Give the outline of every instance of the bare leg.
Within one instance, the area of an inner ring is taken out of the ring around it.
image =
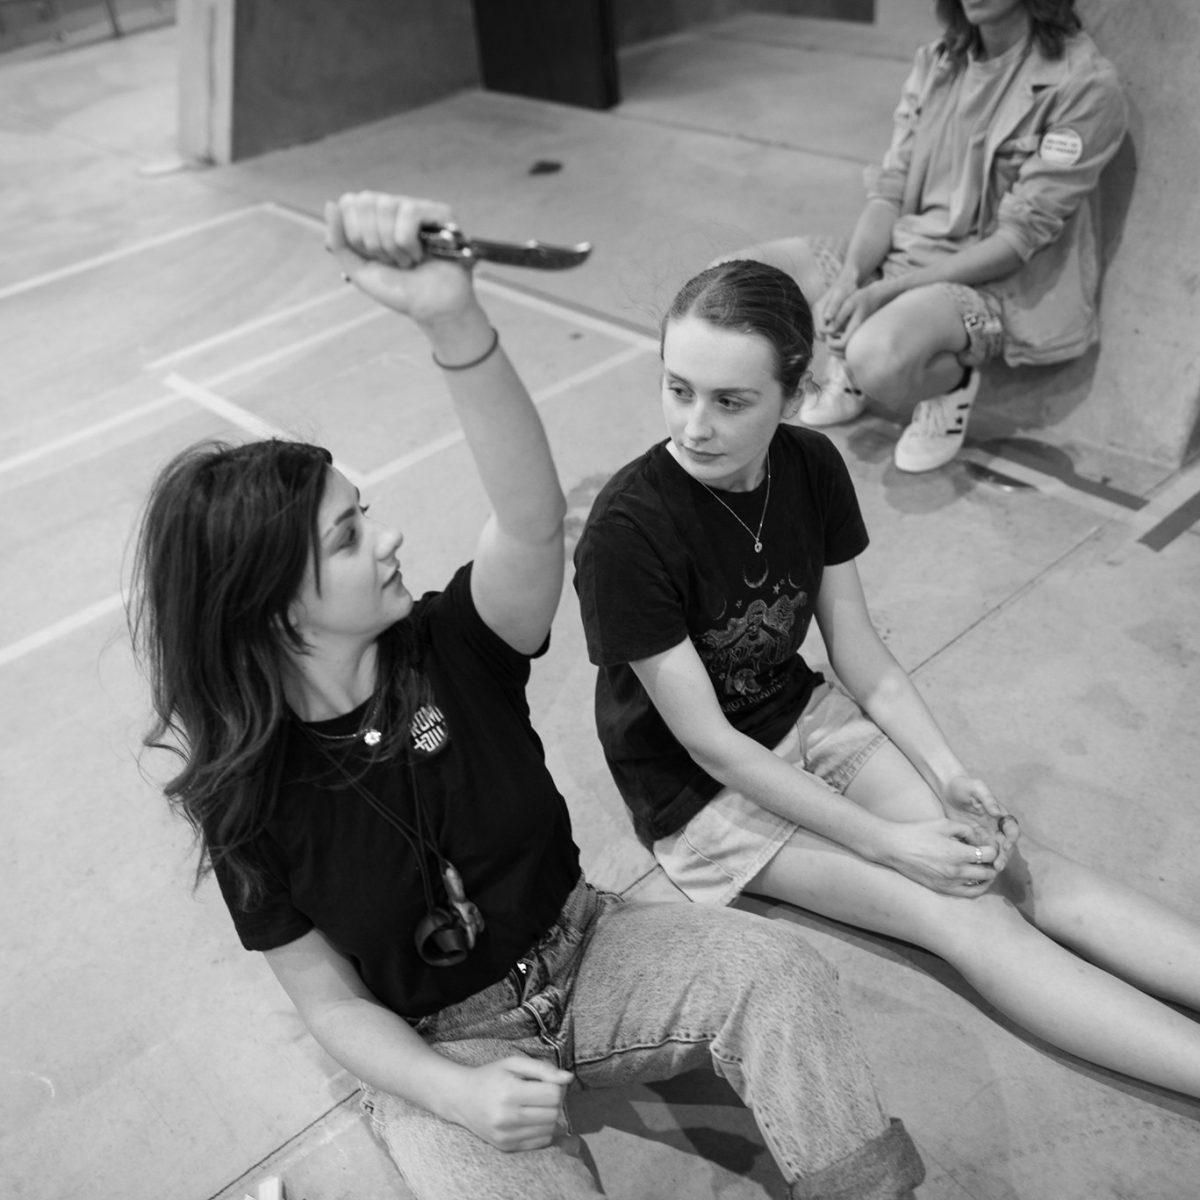
[[[1059,945],[1030,923],[1007,895],[992,892],[971,900],[944,896],[800,830],[747,888],[851,924],[913,942],[947,959],[989,1001],[1027,1029],[1051,1043],[1092,1062],[1194,1096],[1200,1096],[1200,1025]],[[936,812],[936,800],[901,753],[890,745],[876,753],[850,787],[849,797],[892,820],[922,819]],[[1037,910],[1039,891],[1034,887],[1025,905]],[[1047,893],[1046,904],[1066,906]]]
[[[890,406],[902,406],[949,392],[958,386],[964,373],[957,356],[967,347],[967,336],[958,308],[942,291],[934,288],[919,288],[906,292],[873,314],[853,333],[846,346],[847,363],[855,382],[874,398]]]
[[[1035,924],[1053,938],[1149,992],[1200,1011],[1200,927],[1171,908],[1126,885],[1025,837],[1021,838],[1022,857],[1006,872],[998,888]]]

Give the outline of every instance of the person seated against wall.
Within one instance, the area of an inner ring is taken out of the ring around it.
[[[881,163],[865,172],[868,199],[848,241],[826,237],[792,237],[756,245],[718,259],[757,259],[790,272],[814,307],[818,333],[829,349],[823,378],[801,406],[799,421],[820,428],[859,417],[870,397],[889,407],[917,404],[894,450],[896,467],[907,472],[929,471],[951,461],[962,445],[984,362],[1001,357],[1009,365],[1054,363],[1077,357],[1097,340],[1098,244],[1090,200],[1102,169],[1116,152],[1126,129],[1126,103],[1115,71],[1082,28],[1072,0],[935,0],[944,36],[918,50],[895,113],[893,139]]]

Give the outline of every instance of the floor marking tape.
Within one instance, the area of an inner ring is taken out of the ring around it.
[[[244,430],[260,437],[289,437],[286,433],[238,405],[216,394],[208,388],[173,372],[163,381],[175,392]],[[125,602],[122,594],[118,593],[7,647],[0,649],[0,666],[7,664],[121,608]],[[335,466],[361,489],[373,486],[463,439],[462,431],[455,431],[367,475],[335,461]],[[533,395],[535,404],[542,404],[645,353],[644,347],[626,347],[611,356],[541,389]]]
[[[646,351],[640,347],[627,347],[604,359],[534,393],[532,397],[535,405],[539,405],[613,369],[637,357]],[[362,482],[362,487],[373,487],[443,450],[465,440],[461,429],[456,429],[366,475]]]
[[[1200,520],[1200,492],[1197,492],[1156,525],[1152,527],[1137,540],[1155,551],[1161,550],[1168,544],[1185,533]]]
[[[569,304],[531,289],[511,286],[487,276],[480,276],[476,282],[477,290],[495,295],[532,310],[544,312],[583,327],[655,352],[659,351],[659,339],[655,334],[630,326],[624,325],[581,305]]]
[[[170,373],[164,380],[165,384],[181,395],[239,428],[260,438],[289,440],[289,436],[284,430],[264,420],[243,407],[211,391],[207,385],[194,382],[176,373]]]
[[[241,363],[205,380],[204,385],[196,385],[184,379],[188,386],[217,387],[240,376],[290,357],[386,315],[384,309],[376,308],[302,339]],[[13,457],[0,463],[0,473],[17,467],[72,444],[147,414],[173,401],[173,396],[158,399]],[[171,382],[172,376],[167,376],[163,381],[176,392],[183,392]],[[249,418],[253,416],[247,410],[240,409]],[[267,434],[263,436],[287,436],[280,434]]]
[[[264,420],[244,407],[213,392],[208,384],[200,384],[176,373],[166,376],[164,383],[193,402],[257,438],[278,439],[294,442],[295,437],[283,429]],[[333,465],[357,485],[361,487],[362,473],[335,459]]]
[[[291,357],[388,315],[390,311],[379,306],[348,320],[332,325],[323,330],[222,371],[204,380],[207,386],[215,387],[261,368]]]
[[[1160,550],[1185,532],[1200,519],[1200,459],[1186,467],[1155,494],[1138,514],[1134,524],[1140,542],[1155,550]]]
[[[570,321],[582,327],[648,348],[658,349],[658,339],[656,334],[624,324],[585,306],[548,296],[539,290],[498,280],[490,276],[476,273],[475,283],[477,291],[494,295],[535,311],[541,311]],[[272,201],[266,201],[264,207],[277,215],[318,231],[324,231],[324,220],[301,210]]]
[[[1128,508],[1087,491],[1083,491],[1057,477],[978,448],[964,446],[958,456],[961,460],[970,462],[1029,486],[1042,495],[1054,498],[1114,521],[1128,521],[1130,514]]]
[[[143,365],[143,371],[154,372],[186,358],[241,338],[311,310],[338,298],[348,296],[347,290],[343,287],[319,295],[308,300],[292,305],[260,318],[237,325],[223,332],[181,348]]]
[[[168,244],[246,217],[265,210],[267,206],[263,204],[256,204],[213,217],[201,222],[136,242],[43,274],[0,288],[0,300],[32,290],[162,245]]]
[[[272,200],[263,201],[263,207],[275,215],[279,216],[319,232],[323,233],[325,229],[325,221],[323,216],[318,216],[287,204]]]
[[[29,636],[0,649],[0,666],[3,666],[68,635],[95,621],[121,610],[124,604],[124,597],[119,592],[88,607]]]
[[[0,474],[35,461],[40,458],[67,448],[76,443],[87,441],[110,430],[131,422],[177,402],[179,398],[174,394],[170,394],[124,411],[109,418],[77,430],[53,441],[45,443],[0,462]]]
[[[1142,532],[1154,526],[1180,506],[1186,504],[1200,489],[1200,458],[1182,469],[1157,489],[1152,491],[1138,515],[1137,525]]]

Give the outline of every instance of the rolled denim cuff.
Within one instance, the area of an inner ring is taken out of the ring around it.
[[[826,1168],[793,1183],[790,1194],[792,1200],[900,1200],[910,1194],[925,1178],[924,1165],[914,1144],[900,1120],[892,1118],[888,1129],[853,1153]]]

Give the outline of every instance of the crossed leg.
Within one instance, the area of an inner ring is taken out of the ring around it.
[[[795,929],[734,911],[681,903],[619,903],[600,915],[578,961],[577,976],[549,977],[544,988],[485,1015],[464,1037],[436,1042],[437,1051],[465,1065],[480,1065],[517,1053],[546,1059],[574,1072],[581,1085],[595,1087],[664,1079],[702,1065],[721,1073],[749,1106],[796,1200],[825,1200],[852,1195],[861,1200],[905,1200],[924,1175],[920,1159],[902,1125],[883,1116],[866,1063],[839,1003],[832,971]],[[574,1135],[562,1133],[545,1149],[504,1153],[465,1129],[397,1096],[366,1089],[363,1105],[409,1186],[423,1200],[486,1196],[493,1200],[582,1200],[602,1194]]]
[[[901,1124],[883,1117],[868,1068],[842,1009],[832,971],[805,940],[791,927],[728,909],[681,903],[625,903],[603,916],[583,957],[564,1033],[564,1063],[584,1086],[610,1086],[636,1080],[664,1079],[702,1065],[724,1077],[749,1107],[796,1200],[851,1196],[864,1200],[908,1197],[924,1175],[918,1156]]]
[[[1044,1040],[1099,1065],[1195,1096],[1200,1096],[1200,1025],[1060,943],[1066,943],[1113,971],[1174,1000],[1200,1008],[1200,929],[1161,904],[1024,837],[1000,883],[976,899],[945,896],[804,831],[797,831],[774,859],[745,889],[795,904],[843,922],[912,942],[948,960],[991,1003]],[[940,805],[907,759],[890,743],[875,753],[848,789],[849,798],[889,820],[910,821],[941,815]]]

